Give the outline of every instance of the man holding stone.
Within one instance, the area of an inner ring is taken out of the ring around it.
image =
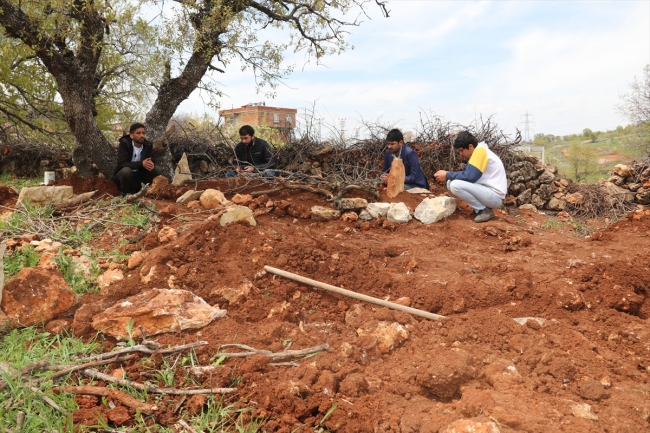
[[[392,163],[395,158],[402,159],[405,171],[404,190],[408,190],[417,187],[429,189],[428,182],[420,166],[419,159],[413,150],[404,144],[403,135],[398,129],[391,129],[387,135],[387,149],[385,153],[384,163],[381,172],[380,179],[386,184]]]
[[[235,160],[236,171],[227,171],[226,177],[233,177],[238,174],[249,174],[258,173],[264,176],[274,176],[275,174],[272,170],[276,166],[274,161],[270,146],[265,140],[255,137],[255,132],[252,126],[248,125],[244,125],[239,129],[239,133],[241,142],[235,147],[235,151],[236,161]]]
[[[130,126],[129,135],[124,135],[119,139],[118,156],[117,166],[114,172],[113,179],[121,193],[123,197],[129,193],[134,193],[140,191],[142,183],[150,184],[156,176],[162,175],[162,171],[160,167],[155,165],[152,159],[153,151],[153,144],[145,139],[146,131],[145,126],[141,123],[135,123]]]
[[[479,223],[488,221],[496,216],[492,209],[500,206],[507,194],[507,178],[503,164],[499,157],[490,150],[485,142],[478,143],[476,138],[468,131],[461,131],[455,138],[454,147],[459,153],[461,158],[469,160],[463,171],[451,172],[443,170],[437,171],[434,176],[437,181],[442,182],[446,181],[448,189],[456,196],[462,199],[474,210],[475,216],[474,221]]]

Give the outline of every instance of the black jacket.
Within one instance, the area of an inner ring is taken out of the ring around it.
[[[119,140],[117,164],[114,175],[118,173],[122,168],[127,167],[134,169],[142,169],[142,161],[148,158],[151,158],[153,154],[153,147],[152,143],[146,140],[144,142],[140,161],[133,162],[131,161],[133,154],[133,147],[132,140],[129,135],[124,135]]]
[[[248,157],[247,147],[241,142],[235,147],[236,161],[237,166],[253,165],[258,170],[270,169],[275,168],[275,162],[272,154],[270,145],[266,141],[256,137],[250,146],[250,153],[252,158],[251,162]]]

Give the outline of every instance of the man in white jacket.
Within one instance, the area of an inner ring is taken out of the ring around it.
[[[459,152],[461,157],[469,160],[463,171],[451,172],[443,170],[437,171],[433,177],[440,182],[447,181],[447,188],[456,196],[460,198],[473,208],[476,215],[474,222],[487,222],[495,216],[493,209],[500,206],[507,193],[507,178],[503,164],[499,157],[490,150],[484,142],[478,143],[476,138],[468,131],[458,133],[454,142],[454,148]]]

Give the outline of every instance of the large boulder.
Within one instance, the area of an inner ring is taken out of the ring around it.
[[[95,316],[92,321],[92,328],[118,338],[132,338],[140,335],[141,328],[147,336],[170,332],[176,332],[187,329],[199,329],[207,325],[217,318],[225,317],[227,311],[209,305],[201,298],[188,291],[173,289],[152,289],[120,301],[116,304]]]
[[[440,197],[430,198],[426,198],[419,204],[414,213],[416,219],[424,224],[430,224],[441,220],[450,216],[456,211],[457,201],[455,198],[444,196]]]
[[[392,203],[387,213],[387,217],[388,221],[398,223],[405,223],[409,222],[412,218],[410,214],[410,211],[403,201],[399,203]]]
[[[620,199],[628,203],[634,202],[635,194],[624,188],[619,187],[611,182],[605,182],[603,186],[604,186],[606,193],[611,196]]]
[[[614,166],[613,170],[616,175],[621,177],[624,178],[632,176],[635,173],[633,168],[627,165],[623,164],[618,164]]]
[[[338,210],[321,206],[313,206],[311,209],[311,219],[318,221],[329,221],[337,219],[341,217],[341,212]]]
[[[58,271],[39,268],[23,268],[4,288],[1,305],[3,310],[11,320],[13,326],[29,326],[41,324],[48,321],[71,308],[75,301],[75,296],[68,284]]]
[[[552,210],[561,211],[565,209],[566,207],[566,201],[560,198],[558,198],[552,197],[546,206],[547,209]]]
[[[31,205],[38,204],[47,204],[61,201],[69,199],[73,196],[73,190],[72,186],[39,186],[35,187],[25,187],[21,189],[16,206],[20,205],[26,201]]]
[[[365,210],[374,218],[382,217],[387,215],[387,213],[391,206],[391,203],[378,202],[376,203],[369,203]]]
[[[199,200],[203,208],[207,210],[214,209],[218,207],[224,207],[229,205],[230,203],[225,197],[221,191],[214,189],[206,189],[200,196]]]
[[[222,214],[220,218],[220,225],[225,226],[235,222],[248,222],[252,226],[256,226],[257,224],[256,220],[254,219],[253,212],[251,209],[245,206],[236,205],[232,205],[226,209],[225,213]]]

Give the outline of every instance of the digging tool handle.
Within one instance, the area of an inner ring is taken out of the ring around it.
[[[264,266],[267,272],[309,285],[359,300],[371,303],[393,309],[407,312],[415,316],[421,317],[432,320],[438,320],[444,318],[445,316],[440,315],[417,309],[376,298],[358,293],[338,287],[314,280],[286,271],[268,266]]]

